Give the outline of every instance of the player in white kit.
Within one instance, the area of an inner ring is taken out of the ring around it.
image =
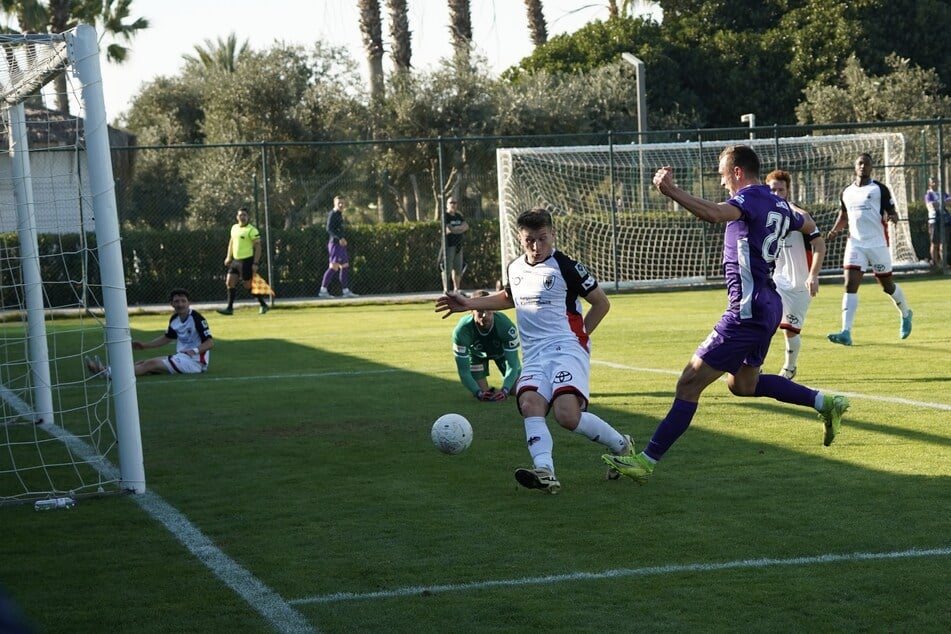
[[[785,357],[783,366],[779,374],[790,379],[795,378],[801,345],[800,333],[804,325],[806,314],[813,298],[818,292],[818,279],[826,249],[824,240],[820,234],[809,237],[798,231],[790,231],[784,238],[775,262],[773,278],[782,300],[783,316],[779,326],[785,337]],[[765,183],[774,194],[787,201],[794,212],[807,218],[809,214],[789,200],[791,189],[791,175],[783,170],[775,170],[766,176]]]
[[[843,190],[839,214],[827,238],[832,241],[844,228],[848,227],[848,239],[843,258],[843,265],[845,280],[845,292],[842,302],[842,331],[826,335],[831,342],[848,346],[852,345],[851,332],[858,303],[857,293],[866,269],[870,267],[884,292],[890,296],[901,315],[899,337],[904,340],[911,334],[913,314],[900,287],[894,282],[886,221],[898,222],[899,218],[891,193],[885,185],[871,178],[872,160],[870,154],[864,153],[858,156],[855,162],[855,181]]]
[[[551,409],[559,425],[607,447],[614,455],[625,455],[631,452],[632,441],[596,415],[586,411],[589,397],[590,335],[608,312],[611,302],[585,266],[553,248],[555,235],[551,214],[545,209],[537,208],[521,213],[516,220],[524,254],[508,265],[508,283],[505,288],[488,296],[468,298],[454,294],[446,294],[436,299],[436,311],[448,314],[476,309],[500,310],[515,307],[517,324],[522,344],[522,371],[515,390],[519,410],[523,417],[528,448],[533,461],[533,468],[520,468],[515,473],[516,480],[524,487],[555,494],[560,488],[552,459],[553,439],[544,419]],[[580,297],[591,304],[586,314],[582,314]]]

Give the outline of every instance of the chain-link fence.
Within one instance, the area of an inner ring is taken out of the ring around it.
[[[345,196],[350,235],[351,287],[359,294],[427,292],[442,289],[439,255],[444,234],[442,220],[444,201],[455,196],[471,228],[466,237],[465,251],[468,268],[462,283],[465,288],[492,287],[502,274],[499,232],[499,184],[496,162],[497,148],[597,145],[619,147],[627,144],[692,142],[710,146],[755,135],[759,140],[812,135],[859,134],[875,131],[899,132],[905,136],[904,164],[888,167],[902,170],[907,184],[908,221],[915,252],[923,259],[928,255],[927,221],[923,202],[928,176],[938,176],[947,190],[949,161],[943,138],[946,121],[936,120],[826,126],[783,126],[642,132],[610,132],[594,135],[406,139],[353,142],[316,142],[115,148],[117,199],[123,234],[130,304],[164,303],[168,287],[189,287],[197,301],[213,301],[223,298],[223,261],[236,208],[246,204],[262,236],[266,266],[261,269],[280,297],[315,297],[327,262],[325,221],[335,195]],[[824,208],[837,208],[837,194],[851,181],[854,156],[844,156],[828,200],[809,202]],[[779,165],[766,152],[763,174]],[[708,187],[699,194],[716,199],[723,194]],[[708,177],[716,173],[715,163],[698,168]],[[643,165],[647,183],[658,165]],[[622,205],[637,205],[637,196],[630,192]],[[706,261],[717,261],[718,252],[699,256]]]

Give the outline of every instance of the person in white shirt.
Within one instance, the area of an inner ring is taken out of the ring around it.
[[[858,304],[858,291],[866,269],[871,268],[883,291],[890,296],[901,315],[899,335],[902,340],[911,335],[913,312],[909,307],[902,289],[893,280],[887,221],[897,223],[899,218],[891,193],[885,185],[871,178],[872,158],[868,153],[858,155],[854,165],[855,179],[843,192],[838,216],[828,235],[830,242],[848,227],[848,241],[845,248],[843,259],[845,290],[842,302],[842,331],[826,335],[831,342],[848,346],[852,345],[851,333]]]
[[[214,342],[206,319],[196,310],[190,308],[190,296],[187,290],[177,287],[170,292],[169,300],[174,312],[169,319],[167,330],[162,334],[149,341],[132,340],[132,349],[137,350],[158,348],[174,341],[177,349],[174,354],[145,359],[135,362],[134,369],[136,377],[151,374],[199,374],[207,371]],[[103,364],[98,356],[85,359],[88,370],[95,375],[102,375],[107,379],[111,378],[111,368]]]
[[[783,331],[785,339],[785,360],[780,375],[792,380],[797,372],[798,359],[801,348],[801,333],[809,306],[819,287],[818,279],[826,249],[822,234],[807,236],[798,231],[790,231],[784,238],[775,262],[773,280],[782,299],[783,315],[779,328]],[[767,175],[765,181],[772,193],[787,201],[794,212],[807,218],[811,217],[806,211],[789,201],[791,189],[791,174],[783,170],[774,170]]]
[[[634,446],[630,436],[622,434],[601,418],[587,411],[589,397],[590,335],[609,311],[610,303],[606,294],[584,265],[555,249],[555,232],[551,213],[541,207],[520,213],[517,219],[519,238],[524,254],[508,264],[508,283],[503,289],[486,296],[468,298],[461,294],[445,294],[436,300],[435,310],[446,317],[452,313],[473,310],[502,310],[515,307],[517,327],[522,344],[522,370],[515,387],[518,409],[523,418],[528,448],[533,461],[533,468],[520,468],[515,471],[516,482],[527,488],[556,494],[561,486],[555,474],[553,456],[553,439],[546,423],[546,416],[550,410],[560,426],[601,444],[615,455],[628,455]],[[582,314],[582,297],[590,306],[586,313]],[[620,477],[610,472],[608,478],[613,479]]]

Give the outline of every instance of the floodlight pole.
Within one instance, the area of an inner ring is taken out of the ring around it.
[[[756,138],[755,134],[752,130],[756,124],[756,118],[754,113],[748,113],[742,115],[740,119],[741,123],[748,123],[750,129],[749,138],[752,140]]]
[[[637,140],[639,148],[645,141],[643,135],[647,130],[646,83],[645,63],[633,54],[622,51],[621,56],[624,61],[632,65],[635,69],[636,81],[637,111],[637,129],[638,133]],[[641,151],[639,149],[639,164],[641,172],[639,183],[640,205],[642,211],[645,206],[645,197],[644,168]]]

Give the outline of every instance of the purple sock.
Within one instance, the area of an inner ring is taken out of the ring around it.
[[[646,455],[655,460],[659,460],[664,454],[688,428],[699,404],[679,399],[675,399],[667,415],[658,425],[648,445],[644,451]]]
[[[340,282],[343,289],[349,289],[349,267],[344,267],[340,269]]]
[[[330,282],[335,271],[331,268],[328,268],[325,272],[322,279],[321,286],[323,288],[327,288]]]
[[[758,397],[766,396],[782,402],[814,408],[818,391],[804,386],[778,375],[760,374],[754,395]]]

